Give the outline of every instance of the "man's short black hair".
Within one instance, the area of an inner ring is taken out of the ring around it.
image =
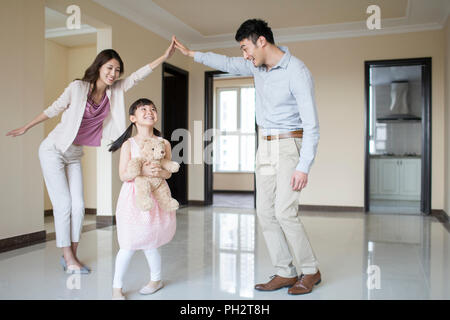
[[[260,19],[250,19],[241,24],[235,35],[235,39],[238,43],[244,39],[250,39],[255,45],[257,40],[260,36],[264,36],[269,43],[274,44],[273,34],[271,29],[266,22]]]

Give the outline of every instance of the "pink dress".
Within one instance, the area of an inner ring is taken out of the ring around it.
[[[116,222],[118,237],[118,241],[121,249],[136,250],[144,250],[157,248],[171,241],[176,231],[176,220],[175,211],[168,212],[161,209],[152,195],[152,198],[155,202],[153,209],[149,211],[142,211],[135,206],[135,187],[134,180],[130,182],[124,182],[121,189],[117,204],[116,217]],[[130,138],[131,152],[131,158],[139,157],[140,153],[139,147],[133,138]],[[163,183],[167,183],[164,179]]]

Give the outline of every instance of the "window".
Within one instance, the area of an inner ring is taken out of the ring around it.
[[[215,146],[213,172],[254,172],[256,139],[255,132],[255,91],[254,87],[246,86],[247,87],[227,88],[218,88],[216,94],[216,103],[215,122],[220,134],[217,138]]]
[[[387,127],[386,123],[381,123],[377,122],[377,112],[376,108],[377,102],[377,97],[376,95],[377,91],[377,87],[371,84],[369,86],[369,139],[369,154],[376,154],[381,153],[386,151],[387,133]]]

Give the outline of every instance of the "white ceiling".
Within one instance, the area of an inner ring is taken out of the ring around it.
[[[234,35],[241,22],[249,18],[264,18],[272,28],[276,43],[285,43],[297,41],[388,34],[441,29],[444,25],[450,9],[450,0],[316,0],[153,0],[91,0],[104,7],[136,23],[168,40],[175,35],[192,49],[199,50],[236,46]],[[80,30],[69,30],[64,26],[68,16],[46,7],[46,38],[69,47],[96,44],[96,28],[84,24]],[[366,25],[366,18],[370,15],[365,12],[367,4],[378,4],[381,9],[381,30],[369,30]]]
[[[276,29],[300,27],[362,21],[366,19],[366,10],[369,5],[375,4],[380,6],[384,18],[400,18],[406,16],[408,0],[337,0],[273,0],[269,1],[253,0],[228,0],[224,1],[212,0],[151,0],[157,5],[205,36],[215,36],[231,32],[238,28],[241,23],[249,18],[256,17],[270,21],[270,26]]]
[[[442,29],[449,11],[450,0],[395,0],[398,5],[392,5],[394,0],[278,0],[156,0],[92,0],[95,2],[124,17],[129,19],[169,40],[174,34],[191,48],[197,50],[236,46],[234,35],[241,22],[248,18],[263,18],[274,25],[273,30],[276,42],[282,43],[306,40],[375,35]],[[367,13],[362,12],[367,4],[377,4],[381,7],[382,30],[368,30],[366,23]]]

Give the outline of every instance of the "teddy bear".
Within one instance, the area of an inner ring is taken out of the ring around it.
[[[178,172],[180,165],[176,162],[165,159],[165,144],[162,138],[148,138],[143,140],[139,143],[140,151],[140,157],[129,159],[127,170],[130,175],[135,176],[135,183],[136,205],[140,210],[145,211],[151,210],[154,206],[151,196],[152,193],[162,210],[169,211],[177,210],[179,208],[179,204],[177,200],[172,198],[168,184],[162,178],[150,177],[141,175],[143,164],[160,163],[161,168],[173,173]]]

